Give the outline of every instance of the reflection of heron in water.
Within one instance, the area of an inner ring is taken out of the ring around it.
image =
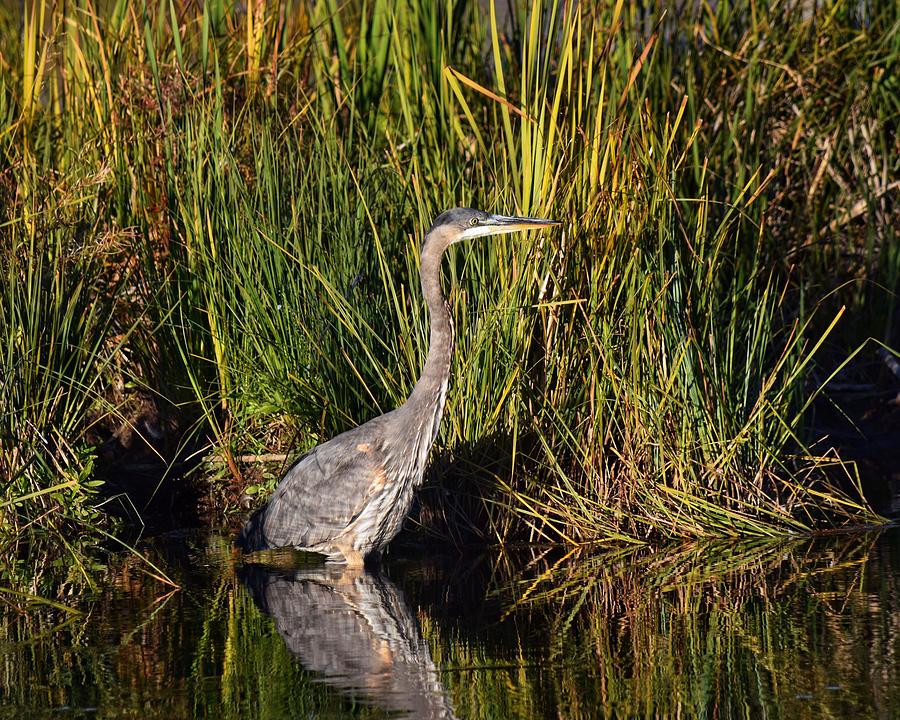
[[[455,208],[439,215],[426,235],[420,257],[421,284],[431,321],[429,351],[421,376],[406,402],[400,407],[313,448],[287,471],[268,503],[249,519],[236,542],[246,552],[282,547],[293,547],[322,553],[351,565],[362,565],[365,556],[378,554],[397,534],[413,500],[413,491],[422,483],[426,460],[438,431],[446,397],[453,344],[451,316],[440,286],[440,261],[448,246],[470,238],[544,228],[558,223],[543,219],[494,215],[468,208]]]
[[[356,572],[340,566],[327,565],[294,571],[283,571],[252,565],[240,569],[239,575],[261,610],[273,618],[279,635],[307,671],[321,674],[325,682],[346,694],[360,697],[389,712],[405,713],[404,717],[428,719],[455,718],[427,645],[421,635],[416,618],[411,612],[398,588],[381,573]]]

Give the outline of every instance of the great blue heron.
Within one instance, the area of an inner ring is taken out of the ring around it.
[[[422,374],[404,405],[318,445],[295,462],[282,479],[268,503],[250,518],[236,540],[245,553],[285,546],[325,554],[330,561],[341,561],[353,566],[362,566],[366,556],[377,554],[396,536],[412,503],[414,490],[422,484],[427,456],[436,437],[445,404],[451,361],[453,334],[451,316],[440,285],[440,261],[445,250],[454,243],[471,238],[534,229],[560,224],[552,220],[494,215],[473,208],[455,208],[438,215],[425,237],[420,256],[421,286],[430,317],[430,346]]]

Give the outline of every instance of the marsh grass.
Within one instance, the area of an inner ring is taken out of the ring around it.
[[[0,332],[4,338],[0,395],[0,473],[5,478],[0,513],[0,539],[8,550],[35,526],[56,534],[62,542],[69,533],[86,525],[102,528],[104,519],[97,507],[99,481],[92,475],[97,452],[86,440],[93,426],[116,414],[117,408],[108,395],[109,385],[115,381],[117,360],[133,329],[123,323],[115,297],[121,283],[127,282],[127,273],[120,271],[115,279],[105,265],[121,238],[99,230],[90,216],[54,205],[52,196],[26,199],[24,216],[5,216],[2,234],[4,241],[2,296],[0,300]],[[92,193],[102,180],[85,177],[76,192]],[[20,188],[25,193],[37,193],[34,188]],[[99,290],[108,283],[109,293]]]
[[[560,218],[562,231],[454,248],[444,263],[458,336],[448,408],[417,522],[427,531],[462,539],[639,542],[651,536],[769,535],[878,520],[864,503],[854,467],[808,447],[812,402],[851,349],[866,337],[895,342],[897,114],[897,27],[885,10],[839,1],[806,12],[789,4],[703,6],[678,15],[622,2],[598,6],[548,2],[517,3],[510,17],[479,13],[464,3],[257,3],[249,11],[225,4],[30,2],[22,34],[11,12],[3,11],[0,89],[4,259],[3,464],[16,469],[3,501],[26,518],[44,517],[35,502],[63,489],[69,470],[89,481],[91,450],[76,450],[98,416],[117,416],[108,385],[145,386],[181,409],[194,444],[222,454],[238,488],[250,482],[236,459],[247,446],[295,453],[401,402],[414,382],[427,350],[427,318],[417,290],[418,243],[439,210],[457,204]],[[68,242],[84,249],[71,257],[61,250]],[[106,254],[104,238],[122,239]]]

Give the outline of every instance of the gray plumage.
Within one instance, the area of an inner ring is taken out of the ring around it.
[[[547,227],[558,223],[542,219],[499,216],[468,208],[458,208],[439,214],[426,235],[420,255],[421,286],[430,317],[430,345],[423,372],[406,402],[399,408],[328,440],[301,457],[286,473],[267,504],[252,516],[237,538],[237,545],[247,552],[288,546],[325,554],[331,559],[359,566],[367,555],[380,552],[398,532],[412,503],[414,490],[422,484],[428,453],[437,435],[446,398],[453,344],[453,330],[450,312],[440,287],[440,266],[442,255],[451,244],[474,237]]]
[[[250,591],[257,606],[274,620],[276,629],[290,651],[308,672],[317,674],[326,683],[344,694],[367,701],[395,716],[427,720],[453,720],[453,711],[428,646],[421,634],[415,615],[408,606],[400,590],[385,575],[331,565],[292,571],[279,571],[257,565],[249,565],[239,570],[239,577]]]

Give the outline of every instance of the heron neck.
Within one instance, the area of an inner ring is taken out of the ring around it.
[[[422,290],[428,310],[430,322],[430,333],[429,350],[422,373],[406,403],[419,413],[433,407],[436,415],[435,424],[439,423],[445,400],[453,347],[453,327],[449,309],[441,289],[440,280],[440,271],[443,248],[433,248],[426,242],[421,255],[420,268]]]

